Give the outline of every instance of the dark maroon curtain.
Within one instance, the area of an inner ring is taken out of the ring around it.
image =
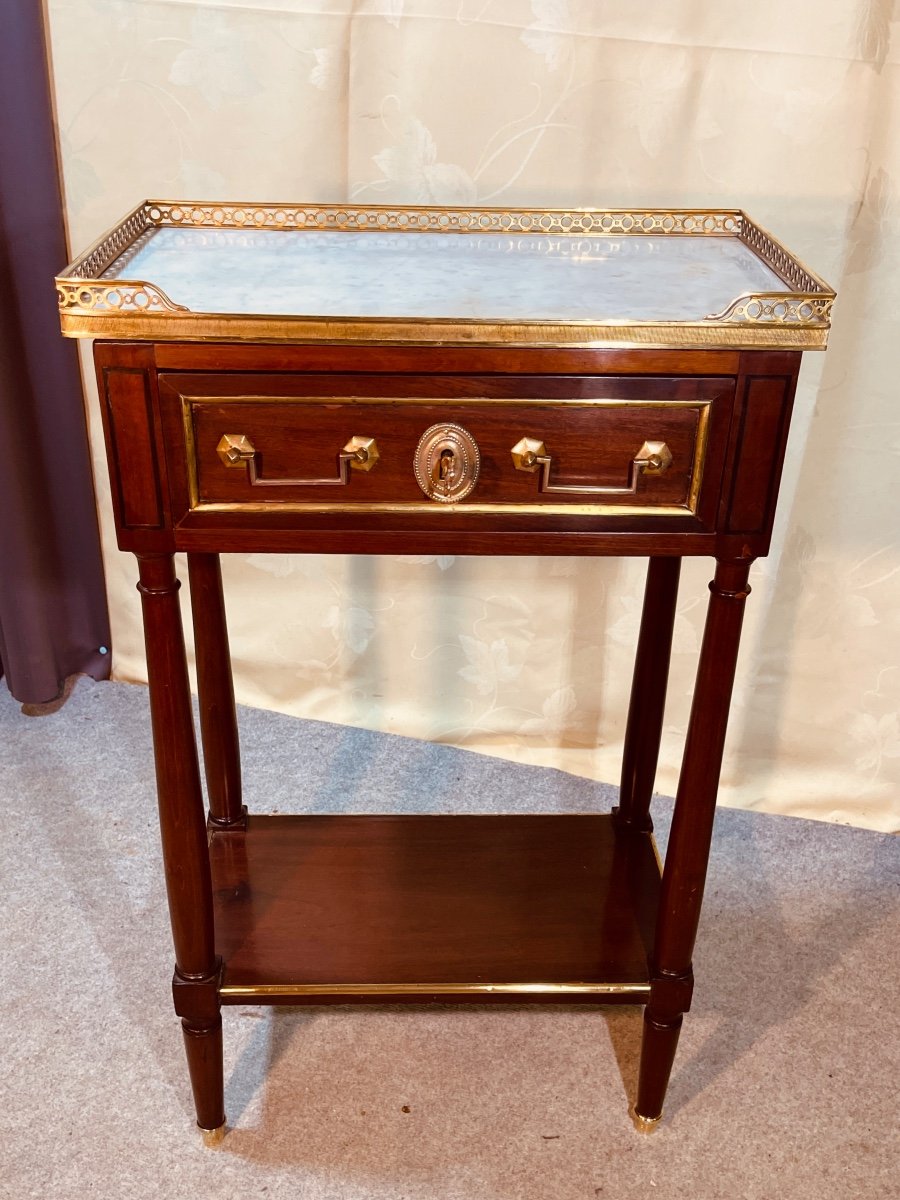
[[[53,276],[67,261],[41,4],[14,0],[0,4],[0,659],[11,693],[22,702],[41,703],[57,697],[67,676],[81,671],[100,679],[109,674],[109,627],[79,368],[74,344],[60,338]]]

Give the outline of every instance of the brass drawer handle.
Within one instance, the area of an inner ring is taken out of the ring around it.
[[[628,482],[625,486],[603,486],[575,484],[555,484],[550,482],[552,458],[547,452],[544,442],[524,436],[511,450],[514,465],[517,470],[529,472],[541,471],[539,489],[540,493],[570,493],[594,495],[632,495],[636,493],[640,474],[657,475],[666,471],[672,463],[672,455],[666,443],[661,441],[645,441],[630,464]]]
[[[262,478],[259,471],[257,451],[248,437],[242,434],[224,434],[217,445],[217,453],[226,468],[242,468],[246,463],[250,485],[256,486],[314,486],[347,485],[350,480],[350,469],[369,471],[375,466],[379,456],[376,440],[370,437],[354,436],[337,455],[338,476],[329,478]]]

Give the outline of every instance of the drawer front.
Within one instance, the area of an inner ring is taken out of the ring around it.
[[[173,473],[184,482],[190,512],[397,513],[495,513],[684,517],[698,514],[704,491],[717,490],[733,384],[729,379],[544,378],[221,375],[160,375],[160,392],[168,426],[183,458]]]

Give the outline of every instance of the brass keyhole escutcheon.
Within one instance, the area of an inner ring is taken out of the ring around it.
[[[417,482],[425,495],[436,502],[450,504],[458,502],[470,494],[477,481],[480,468],[480,451],[471,434],[461,426],[447,423],[431,426],[421,437],[414,456],[414,469]]]

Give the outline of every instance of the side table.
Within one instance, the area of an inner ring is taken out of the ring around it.
[[[252,205],[146,201],[57,277],[63,333],[93,338],[119,545],[137,556],[145,627],[162,844],[175,950],[174,999],[182,1023],[199,1127],[213,1140],[224,1130],[221,1006],[232,1004],[573,1002],[643,1004],[645,1020],[635,1120],[646,1131],[659,1121],[682,1020],[694,988],[691,965],[711,841],[716,796],[750,566],[768,550],[801,352],[825,347],[834,292],[739,210],[516,210]],[[619,806],[609,814],[570,816],[249,816],[242,803],[240,761],[219,555],[236,552],[645,556],[649,565],[626,735]],[[659,868],[649,809],[658,756],[681,558],[711,555],[715,568],[666,862]],[[175,551],[187,551],[209,809],[204,813],[174,562]]]

